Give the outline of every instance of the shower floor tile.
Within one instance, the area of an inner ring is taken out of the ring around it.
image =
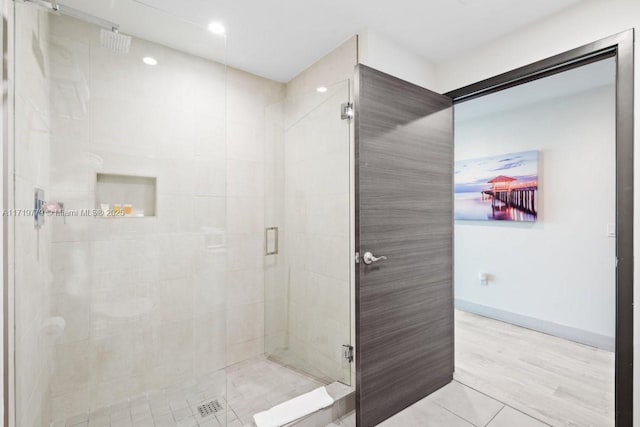
[[[64,422],[52,423],[56,427],[252,427],[254,414],[326,384],[271,360],[263,356],[259,356],[228,367],[222,372],[214,373],[182,385],[144,394],[93,412],[72,417]],[[204,417],[199,413],[198,406],[217,400],[221,408],[216,412]]]

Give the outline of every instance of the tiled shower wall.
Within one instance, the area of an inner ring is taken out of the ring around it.
[[[53,419],[61,419],[214,371],[264,352],[263,314],[264,306],[262,263],[264,189],[261,182],[264,165],[264,107],[283,98],[283,85],[135,38],[129,54],[116,54],[99,46],[99,28],[67,17],[51,17],[52,122],[51,127],[51,188],[46,199],[62,201],[68,210],[92,208],[96,205],[95,189],[96,173],[157,177],[157,216],[142,218],[100,218],[82,217],[52,218],[47,228],[52,233],[51,254],[52,299],[51,316],[64,318],[66,326],[54,346],[51,389]],[[155,68],[141,62],[143,56],[153,56],[160,62]]]
[[[51,228],[35,231],[33,217],[21,214],[10,217],[9,242],[15,242],[15,251],[9,252],[11,273],[19,285],[15,290],[15,314],[16,425],[28,427],[47,425],[50,412],[49,385],[52,362],[51,338],[47,333],[46,321],[50,315],[50,287],[51,279],[49,269]],[[15,2],[16,20],[21,24],[15,28],[15,126],[13,131],[15,140],[14,188],[16,209],[33,209],[34,188],[49,189],[50,124],[49,103],[50,99],[49,34],[49,21],[47,13]]]
[[[228,92],[227,127],[227,221],[228,247],[227,278],[229,291],[227,295],[227,365],[264,352],[265,308],[264,264],[265,190],[264,182],[265,156],[265,108],[284,97],[284,85],[233,69],[229,69],[227,78]]]

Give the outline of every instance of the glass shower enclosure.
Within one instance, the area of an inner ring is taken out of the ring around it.
[[[285,100],[267,108],[266,176],[265,259],[265,352],[271,358],[329,383],[335,380],[350,385],[352,356],[350,316],[351,289],[350,235],[350,117],[346,109],[350,108],[350,80],[345,80],[309,93],[289,93]]]
[[[226,189],[226,92],[225,39],[195,25],[135,1],[102,2],[92,7],[86,1],[62,1],[57,11],[50,2],[14,2],[13,42],[14,120],[13,206],[18,212],[10,220],[15,318],[15,426],[71,425],[88,421],[93,425],[117,425],[115,421],[153,419],[157,425],[174,422],[174,414],[208,398],[224,403],[226,388],[225,359]],[[200,41],[191,55],[148,40],[156,37],[154,26]],[[135,19],[144,19],[151,27],[131,36]],[[22,214],[38,208],[40,215]]]
[[[209,22],[196,22],[154,6],[155,1],[121,0],[109,2],[20,0],[10,3],[9,35],[10,121],[8,258],[11,355],[9,413],[14,426],[238,426],[252,423],[255,414],[318,387],[337,382],[349,385],[352,377],[350,229],[350,121],[344,110],[350,101],[350,81],[342,81],[309,93],[226,66],[227,36],[210,31]]]

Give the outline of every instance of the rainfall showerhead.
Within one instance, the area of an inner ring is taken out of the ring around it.
[[[132,37],[124,35],[121,35],[115,26],[111,31],[105,29],[101,29],[101,47],[109,49],[117,53],[122,53],[124,54],[129,53]]]
[[[132,37],[119,34],[119,25],[105,19],[87,13],[83,11],[59,4],[57,0],[22,0],[36,5],[56,14],[69,16],[87,22],[95,24],[104,28],[101,31],[101,46],[118,53],[128,53],[130,49]]]

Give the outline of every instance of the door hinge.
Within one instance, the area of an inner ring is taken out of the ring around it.
[[[343,355],[344,359],[349,363],[352,363],[354,359],[354,347],[348,344],[342,346],[343,348]]]
[[[344,120],[349,120],[353,118],[354,116],[354,110],[353,103],[349,102],[347,103],[343,103],[341,106],[341,119]]]

